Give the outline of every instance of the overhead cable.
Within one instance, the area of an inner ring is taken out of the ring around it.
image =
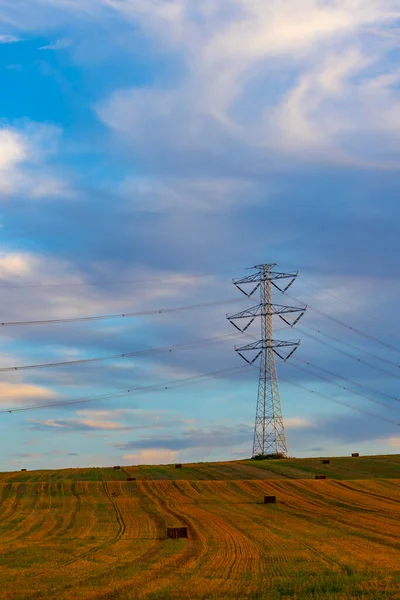
[[[68,400],[63,400],[31,406],[27,406],[15,408],[1,409],[0,414],[31,411],[36,410],[73,405],[102,400],[109,400],[135,394],[145,393],[162,389],[166,390],[172,388],[180,387],[197,383],[205,379],[209,379],[229,374],[231,376],[247,371],[247,365],[239,367],[233,367],[203,374],[152,385],[139,387],[107,394]]]
[[[294,367],[302,371],[320,379],[350,394],[364,398],[374,403],[378,404],[396,412],[400,413],[400,410],[397,408],[384,402],[380,401],[365,394],[351,390],[328,378],[318,374],[313,373],[307,369],[303,368],[296,364],[293,364]],[[306,364],[313,367],[324,371],[329,372],[308,362],[297,359]]]
[[[398,402],[400,402],[400,398],[393,396],[371,388],[362,384],[353,381],[341,375],[336,374],[331,371],[307,361],[300,358],[296,355],[295,359],[300,362],[322,371],[336,378],[342,379],[347,382],[373,393],[374,394],[378,394],[389,398]],[[385,405],[391,408],[394,408],[389,405]]]
[[[370,412],[360,408],[347,403],[343,402],[325,394],[318,392],[300,384],[296,382],[290,380],[281,376],[280,379],[290,384],[300,388],[308,392],[319,396],[330,401],[343,406],[367,415],[374,418],[384,421],[391,424],[400,425],[400,423],[393,420]],[[293,366],[293,363],[288,363]]]
[[[399,353],[400,353],[400,349],[388,343],[383,341],[376,337],[350,325],[344,322],[339,319],[328,314],[308,304],[308,308],[320,315],[321,315],[330,320],[360,335],[384,346]],[[303,301],[290,294],[287,295],[289,296],[297,301],[301,302]]]
[[[397,375],[385,370],[378,366],[374,364],[368,362],[346,351],[336,347],[321,339],[299,328],[298,331],[304,335],[330,348],[335,350],[340,353],[351,358],[356,361],[369,367],[373,369],[381,372],[388,376],[392,377],[396,379],[400,379],[400,375]]]
[[[177,307],[167,308],[155,310],[151,310],[117,314],[79,317],[52,319],[21,321],[0,322],[0,326],[4,327],[11,326],[36,325],[70,323],[117,319],[118,318],[126,318],[144,316],[148,316],[160,314],[167,314],[176,312],[194,310],[199,308],[203,308],[229,304],[232,304],[238,302],[243,302],[244,299],[240,298],[233,298],[235,299],[222,300],[214,302],[202,303]]]
[[[36,364],[5,367],[0,367],[0,372],[20,371],[24,370],[39,369],[69,366],[111,360],[115,360],[137,356],[148,355],[169,352],[183,348],[193,348],[206,346],[221,343],[230,339],[239,337],[241,335],[234,333],[218,337],[205,339],[194,342],[189,342],[161,347],[134,351],[98,357],[86,358],[64,361]]]
[[[384,358],[378,355],[368,351],[355,345],[320,330],[312,327],[307,324],[306,327],[311,330],[323,336],[333,340],[348,347],[372,357],[372,358],[381,360],[381,361],[394,366],[400,370],[400,364],[397,363],[389,359]]]
[[[318,285],[306,278],[302,277],[303,281],[312,286],[320,290],[323,294],[328,296],[333,299],[343,304],[352,308],[359,308],[355,304],[345,300],[327,291],[320,285]],[[367,312],[363,312],[361,317],[365,318],[366,317],[370,319],[375,320],[385,325],[390,327],[392,329],[394,328],[400,331],[400,327],[396,326],[391,322],[385,320],[372,313]]]

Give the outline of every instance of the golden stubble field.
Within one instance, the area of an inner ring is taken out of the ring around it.
[[[305,460],[222,463],[189,465],[179,469],[170,466],[112,469],[84,469],[0,474],[0,600],[52,598],[67,599],[191,598],[196,599],[305,599],[400,598],[400,456],[331,460],[332,465],[322,466],[318,460]],[[188,526],[189,539],[165,539],[168,526]],[[276,495],[277,504],[263,504],[263,495]],[[328,473],[328,480],[314,481],[314,473]],[[136,477],[136,481],[126,481],[127,476]]]

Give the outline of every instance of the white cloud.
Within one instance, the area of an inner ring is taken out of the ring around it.
[[[210,213],[225,211],[231,207],[242,203],[244,196],[250,202],[256,203],[264,199],[268,192],[264,186],[263,190],[253,182],[238,179],[220,178],[184,179],[180,178],[161,178],[157,179],[131,178],[121,184],[122,194],[139,210],[154,212],[177,210],[195,210],[199,212]]]
[[[15,43],[19,41],[21,41],[17,37],[12,35],[6,34],[0,34],[0,44],[4,44]]]
[[[11,129],[2,129],[0,132],[0,172],[11,168],[15,165],[17,165],[27,159],[29,155],[29,149],[23,135],[16,131]]]
[[[100,265],[92,265],[93,271],[98,273],[93,285],[87,279],[86,275],[79,271],[77,267],[68,261],[54,258],[43,254],[8,251],[5,247],[0,256],[0,277],[9,285],[15,285],[17,289],[29,289],[29,295],[19,293],[16,302],[15,294],[9,293],[3,295],[2,313],[4,321],[20,320],[21,314],[29,314],[31,320],[43,318],[74,317],[123,312],[156,308],[163,306],[182,304],[189,298],[193,299],[206,283],[213,284],[215,280],[211,277],[197,277],[180,271],[161,271],[136,268],[125,270],[123,279],[134,283],[143,281],[147,285],[135,286],[135,294],[132,298],[131,288],[126,286],[117,293],[112,286],[97,286],[96,282],[115,280],[113,266],[103,261]]]
[[[57,127],[28,123],[20,129],[13,127],[0,127],[0,199],[7,199],[17,195],[32,198],[38,198],[64,196],[73,194],[64,180],[52,174],[52,170],[47,163],[47,158],[56,152],[59,138],[61,133]]]
[[[55,398],[56,395],[53,391],[41,386],[34,385],[26,383],[10,383],[3,380],[0,384],[0,404],[10,406],[11,403],[14,406],[26,404],[34,399],[42,399],[47,400]]]
[[[190,151],[213,156],[229,148],[231,154],[248,152],[250,164],[265,169],[271,157],[293,155],[298,159],[396,168],[400,166],[399,117],[396,66],[390,55],[398,46],[399,0],[251,0],[205,0],[201,3],[190,0],[54,0],[50,5],[46,0],[21,1],[17,5],[4,8],[8,20],[18,24],[19,29],[38,27],[56,30],[67,19],[72,23],[79,19],[105,21],[118,29],[119,18],[126,24],[130,22],[134,31],[148,37],[155,53],[169,52],[172,60],[179,58],[173,81],[162,87],[155,81],[150,88],[119,90],[97,106],[98,116],[121,136],[138,145],[142,152],[165,157],[172,148],[184,156]],[[60,37],[44,49],[62,49],[71,40]],[[138,43],[132,34],[132,47]]]
[[[145,449],[133,454],[127,454],[123,455],[123,459],[131,464],[166,464],[175,463],[178,452],[166,449],[162,449],[150,450]]]
[[[319,275],[317,279],[310,279],[301,273],[295,287],[298,289],[291,288],[287,295],[297,301],[301,301],[333,317],[343,318],[344,322],[352,322],[356,317],[370,320],[370,316],[377,321],[389,321],[392,315],[387,312],[385,316],[380,315],[381,307],[386,304],[396,306],[400,293],[400,284],[397,277],[375,277],[348,275],[324,277]],[[375,290],[374,294],[370,293],[371,288]],[[309,312],[307,320],[312,316]],[[316,317],[316,313],[312,312],[313,317]]]
[[[98,107],[99,117],[120,135],[144,146],[151,145],[155,154],[160,151],[160,144],[184,153],[189,150],[203,151],[206,143],[210,154],[216,151],[223,129],[225,133],[224,147],[231,142],[257,150],[258,158],[271,151],[319,161],[375,165],[396,168],[400,166],[400,146],[399,141],[400,119],[396,71],[386,57],[397,44],[396,38],[386,34],[400,16],[398,0],[334,0],[328,3],[317,0],[264,1],[206,2],[200,8],[189,2],[162,3],[114,0],[110,5],[135,22],[140,22],[156,46],[172,44],[186,60],[187,70],[179,85],[172,88],[131,89],[117,92]],[[378,136],[380,149],[371,141]]]
[[[42,50],[57,51],[65,49],[71,46],[73,42],[70,39],[66,38],[61,38],[56,40],[56,41],[45,46],[40,47],[39,49]]]
[[[105,431],[124,430],[128,429],[123,425],[114,421],[108,421],[101,419],[93,419],[83,418],[79,419],[73,418],[68,419],[47,419],[42,421],[38,420],[31,420],[30,422],[44,426],[48,428],[57,428],[73,430],[101,430]]]
[[[58,422],[52,419],[47,419],[45,420],[40,422],[40,421],[31,420],[31,422],[36,423],[40,423],[47,427],[61,428],[64,429],[68,428],[68,426],[64,424]]]
[[[398,437],[392,437],[387,439],[386,442],[387,442],[389,446],[396,448],[400,448],[400,436],[396,436]]]
[[[17,252],[0,255],[0,279],[5,279],[19,277],[30,276],[34,268],[35,259],[29,253]]]
[[[307,429],[312,428],[316,426],[315,422],[309,419],[301,417],[289,417],[284,419],[285,428],[290,429]]]

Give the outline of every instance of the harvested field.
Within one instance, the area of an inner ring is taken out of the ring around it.
[[[297,599],[394,599],[400,596],[400,456],[351,459],[331,459],[329,480],[314,481],[314,474],[321,470],[321,459],[303,459],[286,461],[250,461],[185,466],[177,471],[173,466],[108,468],[0,474],[0,600],[52,598],[86,600],[93,599],[176,598],[206,599],[229,598]],[[166,539],[168,527],[187,527],[189,539]],[[264,496],[276,496],[277,504],[264,505]],[[375,472],[381,468],[381,478],[364,475],[369,471]],[[137,481],[126,481],[127,474]],[[357,476],[357,467],[365,474]],[[256,479],[253,469],[262,475]],[[394,469],[398,478],[391,476]]]
[[[257,461],[253,460],[247,460],[211,463],[186,463],[183,469],[175,469],[175,464],[151,466],[147,465],[122,467],[118,470],[112,467],[51,470],[41,470],[24,472],[0,473],[0,482],[20,482],[24,483],[38,481],[42,482],[89,481],[125,481],[127,476],[141,480],[145,479],[154,480],[190,480],[265,479],[314,479],[315,474],[327,474],[329,478],[341,480],[380,478],[400,478],[400,455],[390,455],[388,456],[370,456],[360,457],[355,461],[348,457],[330,458],[330,465],[322,465],[321,458],[313,458]]]

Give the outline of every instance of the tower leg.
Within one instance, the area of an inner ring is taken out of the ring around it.
[[[273,318],[272,311],[267,309],[272,305],[272,285],[269,275],[270,265],[263,265],[260,270],[261,280],[260,285],[261,305],[262,309],[261,318],[261,337],[263,344],[261,359],[258,391],[253,450],[253,456],[274,454],[278,456],[287,456],[287,447],[283,421],[274,351],[272,350],[273,336]]]
[[[268,348],[262,351],[261,360],[257,402],[253,448],[253,456],[273,455],[286,457],[288,452],[284,427],[275,360],[274,352]]]
[[[273,316],[278,316],[288,325],[293,327],[305,313],[307,306],[289,306],[272,303],[272,286],[283,293],[290,287],[297,277],[299,273],[287,273],[277,272],[273,270],[276,264],[268,263],[253,267],[257,272],[240,279],[232,280],[237,288],[249,298],[260,289],[260,304],[234,314],[226,316],[239,331],[244,332],[258,316],[261,320],[261,338],[257,341],[239,347],[235,346],[235,350],[247,363],[252,364],[261,356],[253,445],[253,457],[287,457],[288,454],[276,368],[275,354],[285,362],[300,345],[300,340],[294,341],[282,341],[273,339]],[[248,323],[241,327],[235,324],[236,319],[246,319]],[[253,353],[253,359],[249,360],[242,354],[248,351]],[[252,284],[251,292],[247,293],[242,286]],[[301,313],[292,320],[287,316],[291,313]],[[279,280],[290,279],[289,283],[282,286]],[[291,351],[285,349],[292,347]]]

